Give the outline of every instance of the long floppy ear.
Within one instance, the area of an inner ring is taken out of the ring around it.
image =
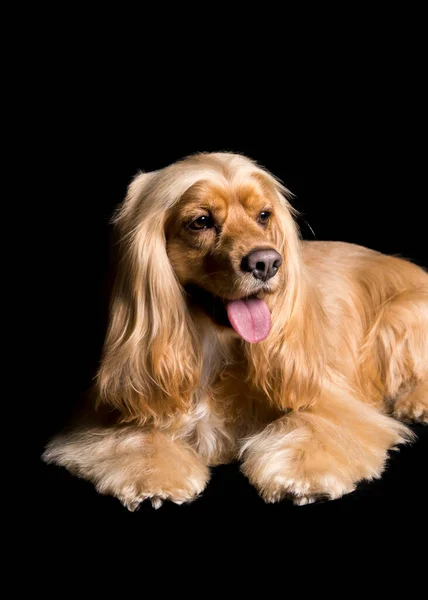
[[[164,228],[166,215],[165,207],[162,203],[162,171],[137,175],[129,187],[127,197],[113,219],[119,234],[119,264],[111,301],[109,326],[104,346],[103,356],[96,383],[98,404],[107,403],[121,412],[123,421],[137,420],[141,424],[148,420],[160,421],[188,408],[199,381],[200,361],[194,327],[187,310],[182,290],[176,278],[167,256]]]
[[[272,316],[272,329],[267,339],[259,344],[246,344],[246,351],[249,358],[250,378],[254,384],[264,390],[273,405],[280,409],[306,407],[315,402],[319,396],[327,345],[323,310],[316,291],[309,284],[302,256],[302,246],[298,228],[294,219],[298,213],[291,205],[292,194],[275,177],[265,170],[260,170],[258,178],[276,198],[277,204],[275,211],[277,226],[275,243],[284,258],[281,275],[284,279],[280,289],[269,302]]]

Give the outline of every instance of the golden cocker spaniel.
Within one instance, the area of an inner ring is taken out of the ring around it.
[[[413,436],[402,420],[428,421],[428,274],[410,262],[347,243],[301,241],[294,221],[289,192],[268,172],[244,156],[228,153],[193,155],[156,172],[139,174],[131,184],[126,199],[113,217],[120,239],[120,260],[111,302],[110,322],[90,409],[73,428],[50,441],[43,457],[94,483],[99,493],[115,495],[131,511],[148,498],[157,509],[165,499],[180,503],[191,501],[208,485],[209,467],[240,459],[242,470],[267,503],[290,497],[299,505],[321,498],[338,498],[352,491],[358,482],[381,476],[389,450]]]

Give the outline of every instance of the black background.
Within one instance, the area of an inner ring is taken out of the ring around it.
[[[421,532],[425,519],[428,441],[427,428],[415,427],[420,441],[393,454],[381,482],[362,483],[356,492],[340,500],[295,508],[288,502],[265,506],[234,464],[215,469],[210,484],[200,499],[188,506],[165,505],[156,512],[148,504],[132,515],[115,499],[98,495],[91,484],[74,478],[61,469],[42,464],[39,457],[48,438],[60,429],[74,405],[89,385],[97,367],[107,320],[110,234],[109,218],[138,169],[151,171],[193,152],[229,150],[247,154],[277,175],[296,196],[294,204],[303,213],[299,221],[304,239],[352,241],[386,253],[402,255],[427,266],[425,161],[422,148],[427,133],[420,82],[403,71],[398,95],[395,77],[369,78],[364,84],[341,73],[329,80],[312,79],[285,93],[267,87],[262,99],[252,97],[252,86],[209,86],[182,86],[181,91],[165,86],[154,96],[152,83],[147,83],[140,93],[130,94],[125,82],[112,84],[107,77],[94,83],[89,74],[57,74],[54,90],[30,116],[32,137],[28,150],[28,161],[37,164],[37,242],[30,255],[37,267],[33,286],[35,301],[29,311],[40,326],[31,343],[36,372],[34,382],[44,399],[38,404],[29,401],[33,416],[32,454],[36,468],[38,519],[46,540],[62,547],[77,535],[81,545],[95,545],[94,531],[106,530],[146,537],[149,531],[162,540],[177,543],[172,531],[181,536],[200,536],[202,526],[207,540],[222,536],[225,530],[235,536],[235,545],[242,542],[237,532],[279,532],[304,531],[307,524],[324,530],[322,535],[348,528],[355,522],[371,523],[370,527],[402,527],[406,536]]]

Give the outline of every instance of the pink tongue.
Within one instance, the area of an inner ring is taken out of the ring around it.
[[[246,341],[252,343],[260,342],[266,338],[270,331],[271,327],[271,316],[266,303],[262,300],[254,298],[240,300],[234,300],[227,302],[226,307],[229,320],[235,331]]]

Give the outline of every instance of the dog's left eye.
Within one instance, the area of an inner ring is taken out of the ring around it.
[[[200,231],[206,229],[211,228],[215,225],[214,224],[212,217],[208,215],[205,215],[198,218],[191,223],[190,222],[189,228],[192,230],[196,231]]]
[[[271,215],[272,214],[268,211],[262,211],[259,215],[258,219],[257,219],[259,223],[264,224],[266,224],[268,221]]]

